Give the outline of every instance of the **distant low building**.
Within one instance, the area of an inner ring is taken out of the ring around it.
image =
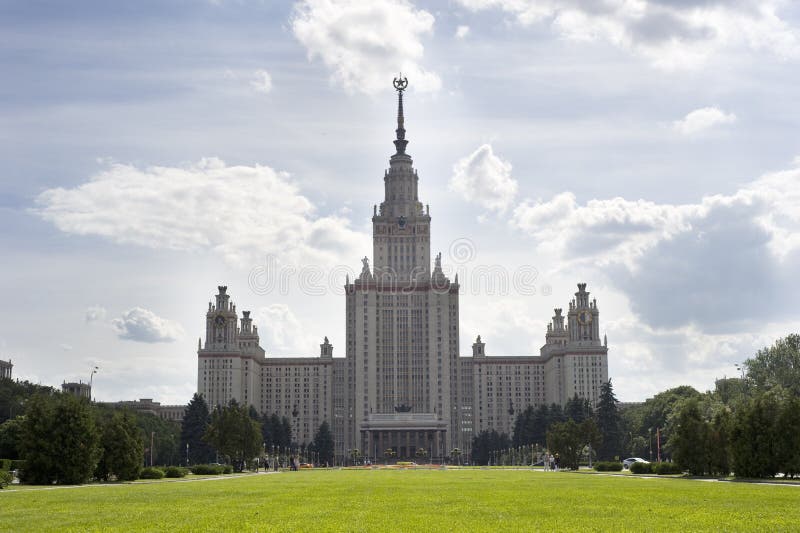
[[[73,395],[82,398],[91,399],[91,384],[85,383],[78,381],[80,382],[62,382],[62,393],[67,394]]]
[[[11,360],[7,361],[0,360],[0,378],[6,378],[11,379],[12,375],[12,371],[13,365]]]
[[[179,423],[182,422],[187,405],[163,405],[159,402],[155,401],[151,398],[142,398],[142,399],[130,401],[109,402],[105,404],[119,408],[127,408],[139,412],[152,414],[166,420],[174,421]]]

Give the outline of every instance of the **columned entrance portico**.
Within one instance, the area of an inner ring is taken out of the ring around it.
[[[365,455],[378,462],[383,458],[386,450],[391,448],[395,453],[397,459],[406,460],[413,460],[416,456],[416,452],[421,448],[426,449],[428,458],[441,457],[448,452],[444,449],[446,441],[447,422],[439,419],[433,413],[396,413],[392,414],[374,414],[369,416],[360,429],[360,441]]]

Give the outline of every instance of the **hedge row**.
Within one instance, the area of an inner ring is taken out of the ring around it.
[[[629,467],[632,474],[652,474],[665,475],[682,474],[683,470],[675,463],[669,462],[662,462],[658,463],[634,463]]]
[[[160,479],[164,477],[165,473],[162,469],[155,467],[144,467],[139,475],[139,479]]]
[[[200,465],[195,465],[191,467],[191,472],[196,475],[212,475],[229,474],[233,473],[233,467],[229,465],[202,464]]]
[[[165,472],[165,477],[170,478],[182,478],[186,476],[188,472],[187,468],[176,466],[170,466],[165,469],[164,474]]]
[[[597,471],[607,472],[608,471],[622,471],[623,465],[621,462],[609,461],[607,462],[599,462],[595,464],[594,469]]]
[[[20,470],[24,468],[25,461],[23,460],[0,459],[0,471],[7,471]]]

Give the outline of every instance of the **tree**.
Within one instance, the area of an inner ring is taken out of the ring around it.
[[[320,463],[333,464],[334,458],[334,442],[330,427],[327,421],[323,421],[316,432],[312,444],[313,449],[318,455]]]
[[[781,402],[780,413],[776,422],[777,432],[776,453],[779,467],[786,477],[794,478],[800,475],[800,397],[788,397]]]
[[[732,434],[732,454],[734,474],[738,477],[751,477],[755,478],[772,477],[780,470],[776,447],[780,437],[780,429],[776,427],[776,422],[779,418],[780,408],[777,395],[773,393],[765,393],[752,398],[746,405],[737,412],[733,425]]]
[[[262,430],[262,440],[268,449],[281,447],[286,448],[291,446],[292,434],[291,425],[287,417],[280,418],[275,412],[268,416],[266,413],[261,416]]]
[[[757,390],[764,392],[779,386],[788,391],[794,396],[800,396],[800,334],[791,334],[785,338],[777,340],[773,346],[759,350],[754,357],[745,361],[746,375],[747,381],[753,384]]]
[[[99,456],[99,436],[87,400],[60,394],[52,398],[39,395],[30,400],[22,430],[22,450],[26,465],[24,471],[25,482],[37,484],[82,484],[91,479]]]
[[[572,420],[579,424],[591,416],[592,412],[591,406],[588,399],[579,397],[576,393],[572,398],[568,400],[564,408],[564,413],[567,418]]]
[[[520,412],[515,420],[513,432],[513,446],[517,447],[534,444],[544,445],[546,441],[546,432],[551,422],[551,409],[546,405],[541,405],[537,407],[529,406],[524,410]],[[559,421],[561,418],[560,411],[552,410],[554,421]]]
[[[185,448],[180,451],[181,425],[173,421],[163,419],[152,413],[137,412],[133,414],[138,426],[141,430],[145,440],[145,455],[148,462],[150,458],[150,444],[153,443],[153,465],[175,465],[182,464],[185,460]]]
[[[216,408],[212,415],[211,422],[205,435],[205,440],[210,444],[221,454],[229,458],[237,471],[242,471],[247,461],[259,454],[262,444],[261,424],[250,417],[247,407],[239,405],[233,401],[228,406]]]
[[[15,418],[7,420],[0,425],[0,458],[13,459],[19,459],[21,454],[20,449],[22,430],[24,418],[20,416]]]
[[[181,451],[185,451],[188,443],[189,464],[200,464],[209,463],[214,460],[215,453],[213,449],[203,438],[210,422],[210,415],[207,404],[203,396],[199,393],[195,393],[188,405],[182,422],[181,431]]]
[[[553,453],[558,453],[561,460],[561,465],[565,468],[574,470],[578,469],[581,456],[587,445],[596,448],[600,438],[596,423],[591,419],[587,419],[579,424],[570,419],[565,422],[553,424],[547,434],[548,447]]]
[[[127,412],[117,412],[103,424],[100,443],[103,450],[95,471],[96,478],[107,480],[113,475],[119,481],[126,481],[138,479],[144,458],[143,436],[134,418]]]
[[[596,421],[599,432],[602,436],[602,440],[597,449],[597,454],[598,460],[604,461],[619,460],[622,452],[621,423],[620,416],[617,409],[617,400],[614,394],[611,379],[601,386],[599,400],[596,413]]]
[[[632,454],[638,456],[649,457],[650,450],[656,448],[651,444],[656,431],[660,431],[662,442],[668,443],[670,434],[668,422],[676,406],[683,399],[702,396],[699,392],[690,386],[679,386],[657,394],[652,398],[647,399],[643,404],[627,408],[620,413],[623,421],[623,426],[627,432],[626,448],[640,448],[641,441],[635,437],[640,437],[646,441],[647,445],[643,451],[647,451],[647,453]],[[670,453],[669,444],[662,451],[662,457],[665,452]]]
[[[23,415],[25,411],[25,403],[34,396],[38,394],[49,396],[54,394],[55,390],[51,387],[34,384],[26,381],[13,380],[5,377],[0,379],[0,424],[10,419]]]
[[[484,430],[474,437],[472,441],[472,461],[477,464],[484,465],[488,465],[490,458],[490,454],[495,451],[509,448],[511,444],[510,440],[505,433],[499,434],[495,429],[490,430]]]
[[[731,432],[733,420],[730,409],[724,408],[715,414],[711,422],[709,437],[709,445],[710,475],[727,476],[731,473]]]
[[[710,471],[709,435],[710,431],[709,424],[703,419],[697,398],[689,398],[677,407],[670,440],[675,462],[684,470],[688,470],[690,474],[701,476]]]

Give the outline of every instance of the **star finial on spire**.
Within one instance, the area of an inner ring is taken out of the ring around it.
[[[406,146],[408,142],[405,139],[404,116],[403,111],[403,93],[408,85],[408,80],[400,72],[399,77],[393,79],[393,85],[398,93],[398,100],[397,127],[396,131],[397,137],[394,143],[397,150],[397,154],[404,154]]]

